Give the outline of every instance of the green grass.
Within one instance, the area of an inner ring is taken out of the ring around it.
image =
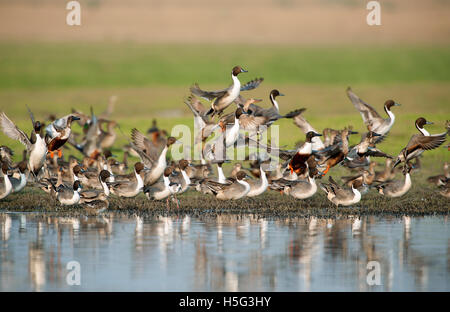
[[[109,96],[115,94],[119,98],[112,117],[118,121],[125,136],[119,132],[116,154],[121,157],[120,147],[125,144],[131,128],[135,127],[145,132],[154,117],[158,118],[160,127],[169,130],[176,124],[187,124],[192,128],[193,121],[182,99],[189,94],[189,86],[196,81],[205,89],[222,88],[230,83],[229,73],[232,66],[240,64],[250,71],[240,77],[243,82],[262,75],[266,79],[259,88],[244,95],[264,99],[263,105],[268,107],[268,92],[275,87],[287,95],[279,100],[282,114],[296,108],[306,107],[305,117],[320,131],[325,127],[340,128],[352,124],[358,132],[365,131],[361,118],[345,95],[345,88],[350,84],[356,93],[372,105],[384,116],[382,106],[385,99],[392,98],[403,105],[395,110],[397,119],[388,139],[379,147],[388,153],[396,155],[416,130],[412,122],[421,115],[436,123],[428,128],[432,134],[443,132],[445,119],[450,119],[450,47],[336,47],[240,46],[148,45],[132,43],[13,43],[2,42],[0,46],[0,111],[4,111],[23,129],[29,132],[31,128],[25,105],[29,105],[38,119],[43,120],[51,113],[61,116],[68,113],[73,106],[87,113],[91,105],[98,114],[105,109]],[[292,147],[296,141],[304,139],[304,135],[288,119],[276,123],[280,128],[281,137],[280,144]],[[443,160],[450,161],[446,149],[440,148],[424,154],[424,165],[429,172],[440,170]],[[22,146],[0,133],[0,144],[7,144],[16,151],[16,159],[20,158]],[[356,135],[350,142],[355,143],[360,139]],[[74,131],[80,132],[79,126],[74,126]]]
[[[450,47],[323,47],[240,45],[233,46],[187,45],[147,45],[132,43],[114,44],[104,43],[0,43],[0,88],[56,88],[79,87],[131,87],[155,85],[176,86],[185,86],[197,81],[203,84],[219,84],[228,83],[231,67],[239,63],[250,71],[247,77],[264,76],[268,83],[285,84],[348,84],[371,83],[379,84],[408,82],[450,81]]]

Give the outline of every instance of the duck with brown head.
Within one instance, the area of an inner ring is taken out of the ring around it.
[[[45,128],[45,141],[47,145],[48,151],[53,159],[53,152],[58,150],[58,156],[60,159],[62,155],[60,149],[67,141],[71,133],[71,125],[73,121],[80,120],[80,117],[75,115],[71,114],[54,121]]]
[[[288,167],[292,173],[296,173],[298,175],[304,174],[307,168],[307,162],[308,158],[312,155],[312,138],[318,136],[322,136],[321,134],[311,131],[306,134],[306,139],[304,144],[299,148],[294,156],[289,163]]]
[[[2,199],[6,197],[10,194],[12,193],[13,189],[12,184],[8,175],[8,171],[10,168],[9,164],[5,161],[4,160],[1,164],[0,177],[0,199]]]
[[[146,168],[142,162],[137,162],[134,167],[134,175],[128,179],[124,179],[121,181],[110,182],[106,182],[107,185],[111,193],[120,197],[134,197],[139,194],[139,192],[143,189],[144,185],[143,179],[141,174],[143,173]]]
[[[401,105],[392,100],[387,100],[384,104],[384,109],[389,118],[385,119],[381,117],[373,107],[361,100],[348,86],[347,90],[347,94],[349,98],[355,107],[360,113],[362,117],[364,123],[369,131],[372,131],[381,135],[381,136],[385,136],[389,132],[393,125],[395,121],[395,116],[391,110],[392,107]]]
[[[5,113],[0,113],[0,124],[4,133],[13,140],[17,140],[23,144],[26,148],[28,155],[29,153],[28,166],[30,171],[34,176],[37,179],[38,174],[40,173],[45,161],[47,153],[47,147],[46,143],[44,139],[41,135],[42,124],[38,121],[34,121],[34,116],[29,109],[30,116],[32,123],[33,129],[31,133],[30,138],[21,130],[7,117]]]
[[[212,101],[210,110],[205,114],[215,116],[213,115],[217,114],[221,115],[223,111],[237,99],[241,91],[251,90],[257,87],[263,80],[262,78],[254,80],[248,83],[241,87],[241,84],[238,78],[239,73],[244,73],[248,72],[240,66],[235,66],[232,70],[231,75],[233,83],[227,88],[221,90],[215,91],[207,91],[201,90],[198,83],[191,87],[191,93],[195,95],[203,98],[207,100]]]
[[[176,182],[170,180],[170,176],[172,175],[173,171],[173,167],[167,167],[164,171],[163,177],[163,181],[157,183],[150,186],[150,185],[145,186],[144,190],[144,194],[146,195],[149,200],[159,200],[166,199],[167,208],[169,208],[169,196],[176,196],[177,193],[179,193],[182,187],[180,183]],[[179,204],[178,200],[174,197],[176,201],[178,209],[179,208]]]

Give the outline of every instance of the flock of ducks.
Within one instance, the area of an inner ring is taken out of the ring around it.
[[[168,152],[171,145],[180,143],[176,138],[168,136],[167,132],[158,128],[155,121],[145,135],[137,129],[132,129],[128,145],[124,146],[124,159],[120,163],[110,151],[117,137],[115,129],[119,124],[109,118],[116,98],[112,98],[106,112],[96,117],[91,107],[90,116],[75,110],[61,118],[50,117],[47,125],[37,120],[27,106],[33,128],[29,137],[3,112],[0,113],[0,127],[7,136],[22,143],[25,147],[22,162],[12,163],[13,151],[3,144],[0,148],[0,200],[15,192],[21,192],[26,185],[39,187],[62,205],[80,204],[101,212],[109,207],[108,198],[113,195],[122,198],[136,197],[142,191],[149,200],[165,200],[168,208],[171,200],[179,207],[178,195],[192,189],[205,194],[210,194],[221,200],[237,200],[242,198],[259,196],[270,189],[298,199],[305,199],[314,195],[319,188],[324,191],[329,201],[338,206],[350,206],[356,204],[372,188],[387,197],[400,197],[408,192],[412,184],[411,171],[420,168],[419,158],[425,151],[437,148],[443,144],[450,129],[450,124],[447,120],[445,132],[431,135],[425,128],[430,122],[422,117],[414,121],[417,131],[395,159],[375,146],[384,140],[395,123],[395,116],[392,109],[400,104],[388,99],[383,108],[388,118],[383,118],[374,108],[362,100],[349,87],[346,92],[351,102],[360,113],[368,132],[362,134],[360,142],[353,146],[349,146],[349,136],[357,134],[350,126],[340,130],[326,128],[319,134],[304,117],[304,107],[281,116],[278,100],[283,94],[273,89],[268,96],[272,105],[268,109],[258,105],[262,100],[251,98],[246,100],[240,92],[257,88],[264,78],[257,78],[241,86],[237,75],[248,72],[238,65],[231,72],[232,84],[227,88],[216,91],[204,91],[196,84],[190,88],[191,95],[184,102],[193,113],[195,126],[198,131],[194,139],[194,146],[201,145],[201,158],[198,164],[188,160],[168,161]],[[291,150],[265,145],[260,142],[260,137],[273,123],[282,118],[290,118],[305,134],[305,142]],[[228,148],[239,146],[239,141],[254,142],[260,151],[256,157],[248,157],[250,168],[244,167],[239,163],[235,163],[230,177],[225,176],[222,167],[227,161],[224,157]],[[327,183],[315,183],[338,164],[358,173],[343,178],[342,186],[330,176]],[[440,194],[450,199],[449,168],[445,162],[444,174],[427,178],[429,182],[439,187]],[[69,146],[76,148],[81,157],[70,156],[66,162],[62,150]],[[383,157],[386,163],[384,171],[375,171],[376,162],[372,161],[371,157]],[[404,163],[402,172],[405,178],[394,180],[395,169],[400,163]],[[128,174],[128,156],[140,157]],[[72,126],[76,122],[82,127],[82,134],[72,133]],[[271,159],[276,156],[279,160],[277,167],[271,167]],[[233,103],[237,107],[228,114],[223,114]],[[211,176],[213,165],[217,168],[217,177]],[[204,105],[200,98],[209,101],[210,108]],[[248,172],[255,178],[250,180]]]

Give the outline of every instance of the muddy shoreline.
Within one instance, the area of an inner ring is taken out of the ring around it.
[[[337,208],[326,199],[325,195],[319,192],[311,198],[306,200],[299,200],[273,192],[269,192],[255,198],[247,198],[236,201],[220,201],[209,195],[205,195],[190,191],[180,196],[180,209],[176,207],[175,203],[171,203],[168,211],[165,201],[150,201],[141,194],[135,198],[121,199],[114,197],[109,198],[109,209],[104,212],[122,212],[126,214],[153,215],[189,215],[194,216],[228,214],[253,214],[263,217],[308,217],[312,216],[325,218],[342,216],[369,215],[411,216],[450,215],[450,201],[437,193],[434,189],[417,187],[403,197],[395,199],[383,197],[373,191],[364,196],[360,203],[352,207],[341,207]],[[0,201],[0,212],[24,212],[47,213],[51,212],[74,216],[79,215],[96,215],[97,211],[87,209],[81,205],[69,206],[60,206],[47,194],[31,189],[27,189],[23,192],[11,195]]]

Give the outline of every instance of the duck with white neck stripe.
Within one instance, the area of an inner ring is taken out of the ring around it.
[[[134,175],[126,180],[124,177],[122,181],[108,182],[106,183],[111,193],[120,197],[134,197],[139,194],[139,192],[143,189],[144,185],[143,179],[141,175],[145,168],[143,163],[137,162],[134,167]]]
[[[321,134],[310,131],[306,135],[306,140],[304,144],[299,148],[294,156],[290,161],[288,166],[292,174],[293,173],[300,175],[304,174],[307,168],[307,162],[308,158],[312,155],[312,138],[316,136],[322,136]]]
[[[176,196],[177,193],[179,193],[182,187],[180,183],[174,182],[169,180],[169,178],[173,171],[173,167],[168,167],[164,170],[163,177],[163,181],[155,184],[146,186],[144,189],[144,193],[149,200],[161,200],[166,199],[167,208],[169,209],[169,197],[172,196]],[[179,208],[179,204],[178,199],[174,198],[177,204],[177,208]]]
[[[207,181],[206,186],[210,189],[217,199],[222,200],[236,200],[241,198],[247,195],[250,191],[250,185],[244,180],[247,175],[244,171],[239,171],[236,176],[236,180],[232,183],[228,184],[223,184],[212,181]]]
[[[2,199],[6,197],[13,192],[13,188],[12,184],[8,175],[9,166],[7,162],[3,161],[2,164],[0,172],[0,199]]]
[[[232,70],[231,75],[233,83],[227,88],[221,90],[215,91],[207,91],[201,90],[197,83],[189,90],[195,95],[201,97],[207,100],[212,101],[211,105],[211,109],[205,115],[212,115],[212,117],[217,114],[220,116],[224,110],[236,100],[239,95],[241,91],[251,90],[257,87],[263,80],[262,78],[253,80],[241,87],[241,84],[237,76],[241,73],[245,73],[248,72],[240,66],[235,66]]]

